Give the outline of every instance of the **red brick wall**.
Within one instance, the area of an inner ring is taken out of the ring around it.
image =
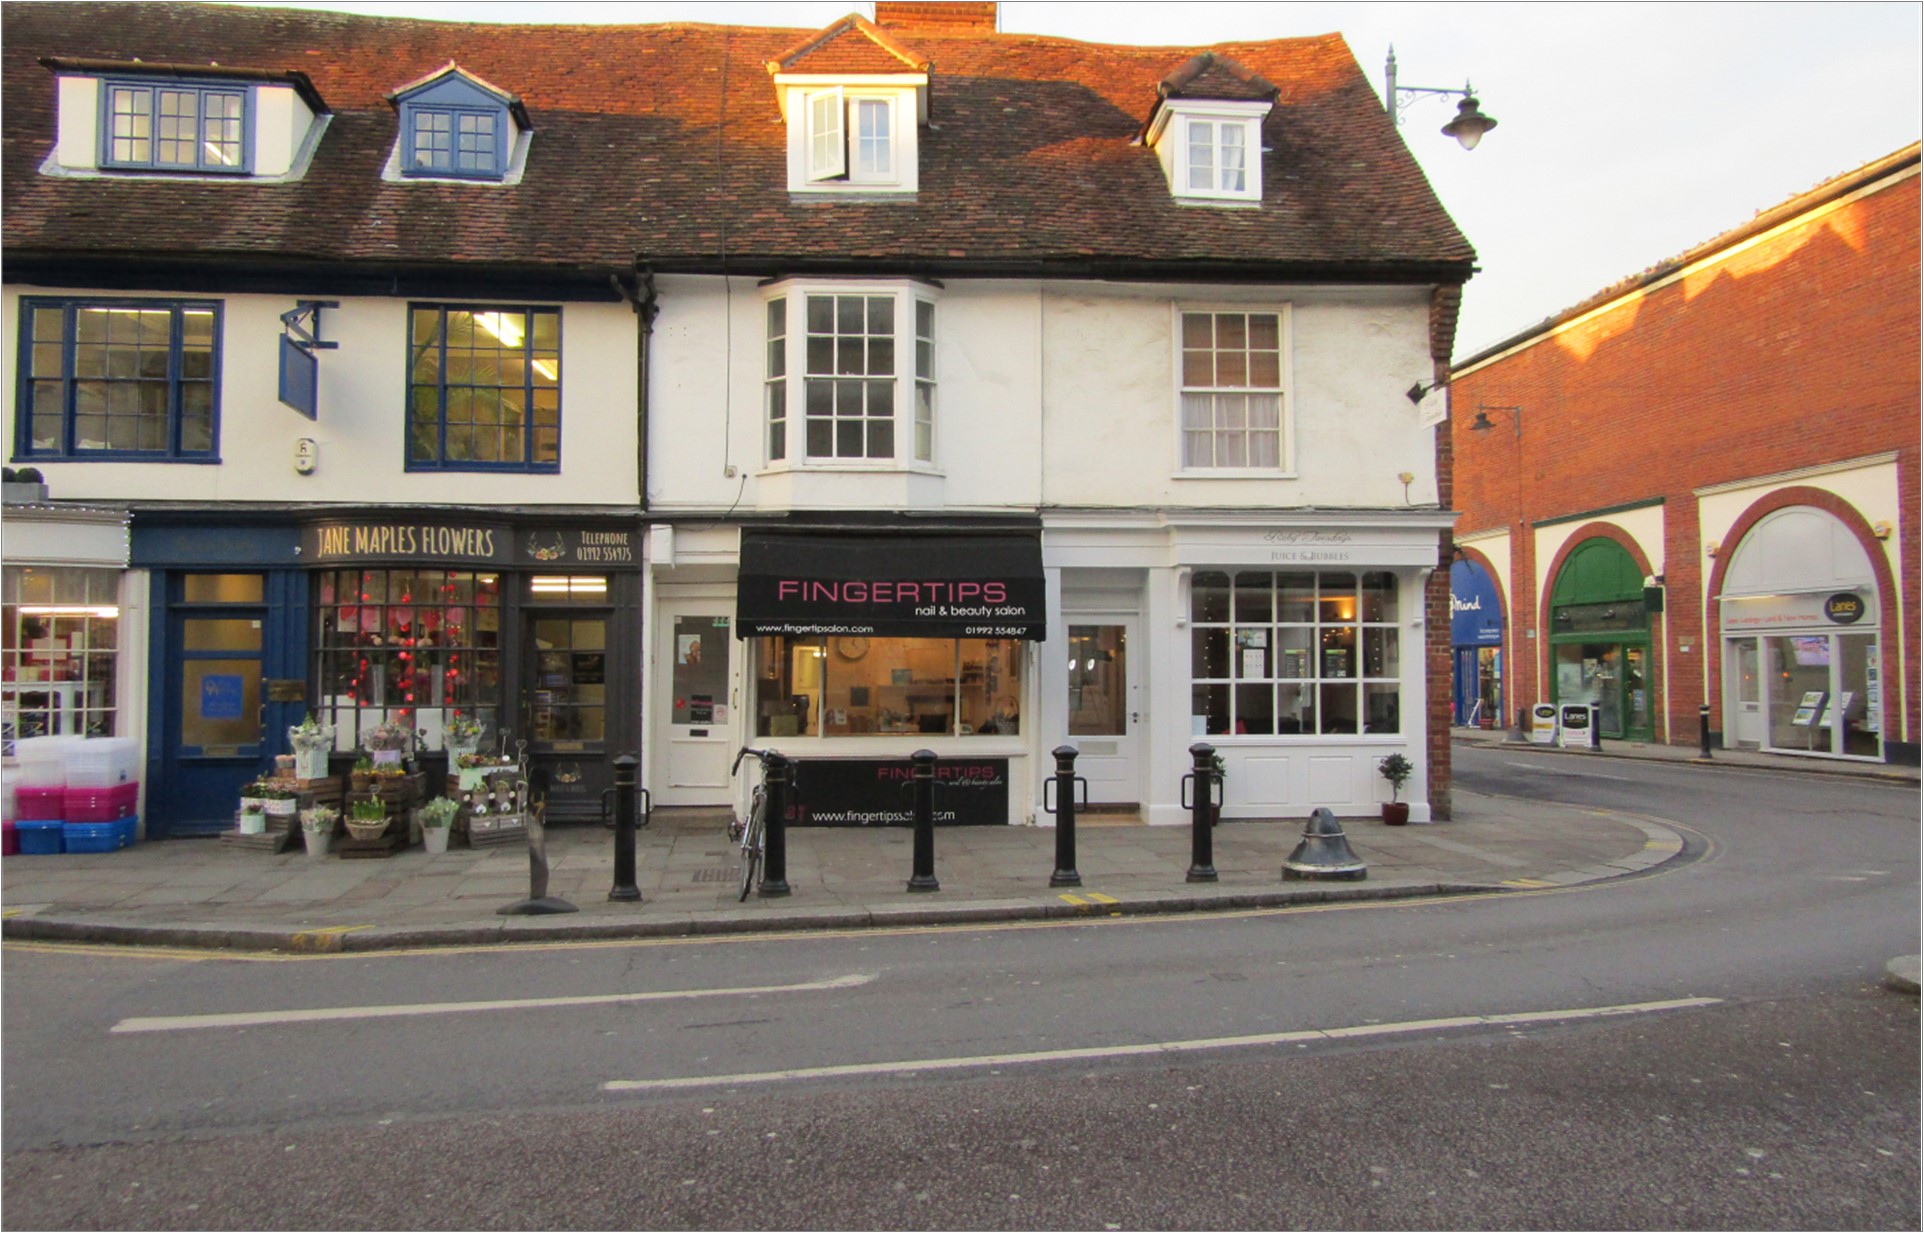
[[[1569,329],[1454,379],[1452,390],[1453,467],[1459,535],[1509,526],[1513,539],[1511,613],[1539,613],[1527,524],[1655,498],[1663,498],[1669,682],[1668,715],[1673,743],[1695,743],[1706,660],[1714,662],[1716,646],[1704,640],[1699,515],[1692,489],[1886,452],[1897,453],[1905,556],[1900,586],[1905,598],[1904,626],[1888,625],[1887,647],[1900,637],[1909,680],[1904,716],[1889,715],[1889,738],[1918,741],[1919,327],[1919,189],[1915,175],[1753,246],[1708,269],[1627,299]],[[1525,642],[1519,629],[1515,707],[1543,697],[1542,639]],[[1497,413],[1494,431],[1470,432],[1478,404],[1523,407],[1521,436]],[[1720,725],[1719,698],[1712,688],[1713,727]]]

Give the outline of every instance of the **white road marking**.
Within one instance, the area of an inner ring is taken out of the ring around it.
[[[349,1020],[562,1007],[822,991],[853,988],[875,980],[875,974],[854,974],[825,980],[786,985],[686,990],[673,990],[544,998],[350,1007],[137,1018],[125,1019],[113,1026],[111,1033],[137,1033],[339,1020]]]
[[[834,1077],[894,1075],[1047,1062],[1092,1060],[1307,1042],[1328,1041],[1479,1026],[1507,1026],[1554,1023],[1706,1007],[1722,1002],[1716,998],[1686,998],[1625,1005],[1449,1018],[1238,1036],[990,1055],[863,1063],[720,1075],[608,1081],[601,1085],[606,1091],[646,1091],[780,1082]]]

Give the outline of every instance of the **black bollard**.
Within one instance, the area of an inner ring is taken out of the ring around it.
[[[912,876],[906,887],[911,892],[938,892],[940,887],[934,873],[933,815],[936,753],[923,749],[912,753],[913,822],[914,828]]]
[[[1712,742],[1710,722],[1710,705],[1705,703],[1700,705],[1699,711],[1700,731],[1700,753],[1702,758],[1708,759],[1712,758]]]
[[[1056,763],[1054,815],[1056,820],[1056,844],[1055,869],[1050,878],[1051,887],[1082,885],[1076,866],[1075,822],[1077,804],[1076,797],[1077,784],[1087,784],[1074,775],[1074,763],[1079,751],[1065,744],[1053,750]]]
[[[794,780],[794,763],[778,752],[771,750],[764,760],[764,780],[766,815],[764,822],[764,859],[761,882],[758,893],[760,897],[780,897],[789,895],[792,891],[786,880],[786,850],[785,821]]]
[[[615,841],[613,885],[607,897],[612,901],[640,902],[642,897],[637,884],[636,863],[636,803],[638,772],[638,757],[624,753],[613,758],[615,806]]]
[[[1194,768],[1183,780],[1185,788],[1190,789],[1193,799],[1188,803],[1192,813],[1192,863],[1186,875],[1186,882],[1214,882],[1218,880],[1217,872],[1213,866],[1213,812],[1220,804],[1220,780],[1214,769],[1215,748],[1200,742],[1190,747]]]

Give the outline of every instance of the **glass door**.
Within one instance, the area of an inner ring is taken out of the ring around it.
[[[526,715],[521,729],[528,734],[530,775],[547,804],[548,817],[557,821],[598,816],[602,791],[612,785],[612,770],[607,761],[608,614],[595,612],[530,609],[525,618],[527,643],[524,649]]]
[[[1758,641],[1754,637],[1727,640],[1726,669],[1731,675],[1731,692],[1732,702],[1726,721],[1725,743],[1727,747],[1760,748],[1764,742],[1762,679],[1760,675]]]

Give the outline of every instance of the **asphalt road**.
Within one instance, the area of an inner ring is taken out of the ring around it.
[[[1463,786],[1636,810],[1684,826],[1695,858],[1651,875],[1570,891],[1212,917],[252,962],[6,947],[4,1224],[28,1227],[1905,1227],[1918,1226],[1918,1008],[1877,984],[1886,959],[1918,949],[1917,791],[1822,777],[1608,762],[1506,751],[1458,751]]]

